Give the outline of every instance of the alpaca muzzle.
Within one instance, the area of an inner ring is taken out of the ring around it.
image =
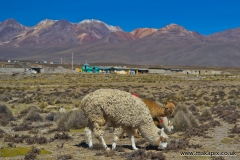
[[[163,150],[164,149],[166,148],[168,143],[166,142],[161,142],[158,148],[159,149]]]

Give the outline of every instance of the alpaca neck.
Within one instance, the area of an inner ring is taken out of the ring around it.
[[[140,125],[139,130],[141,134],[151,145],[155,145],[156,141],[158,140],[160,136],[159,137],[158,133],[160,129],[156,127],[156,126],[152,121],[151,123],[147,123],[143,124]]]
[[[156,113],[154,114],[157,114],[156,117],[160,117],[164,116],[165,112],[165,109],[163,108],[158,107]]]

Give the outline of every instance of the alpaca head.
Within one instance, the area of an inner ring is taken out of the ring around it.
[[[155,144],[158,146],[158,149],[165,149],[167,146],[167,139],[169,138],[167,134],[164,132],[164,128],[160,129],[158,133],[160,136],[160,137],[156,142]]]
[[[165,114],[171,115],[174,111],[175,109],[175,102],[171,102],[165,101],[164,103],[165,107],[164,105],[165,109]]]

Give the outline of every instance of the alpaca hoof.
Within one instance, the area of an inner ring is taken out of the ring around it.
[[[111,149],[108,147],[104,150],[109,151]]]
[[[138,148],[133,148],[133,150],[138,150]]]

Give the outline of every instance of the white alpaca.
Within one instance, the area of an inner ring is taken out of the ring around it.
[[[153,121],[149,110],[143,101],[140,99],[131,95],[130,93],[114,89],[100,89],[89,94],[83,98],[80,105],[86,118],[88,119],[88,127],[85,128],[85,133],[89,147],[92,147],[92,131],[95,135],[102,143],[105,149],[109,149],[107,146],[103,137],[104,133],[105,125],[107,122],[111,123],[114,128],[114,136],[113,140],[112,149],[116,149],[116,143],[119,139],[119,137],[122,132],[122,128],[125,128],[129,138],[131,139],[133,149],[135,150],[139,149],[135,146],[134,135],[133,129],[138,129],[141,134],[149,143],[153,145],[157,145],[161,149],[165,149],[167,145],[166,139],[169,138],[164,131],[164,129],[157,128]]]
[[[170,133],[173,131],[174,127],[173,128],[173,124],[170,120],[169,121],[167,117],[160,117],[158,118],[160,123],[159,122],[159,127],[166,129],[164,130]]]

